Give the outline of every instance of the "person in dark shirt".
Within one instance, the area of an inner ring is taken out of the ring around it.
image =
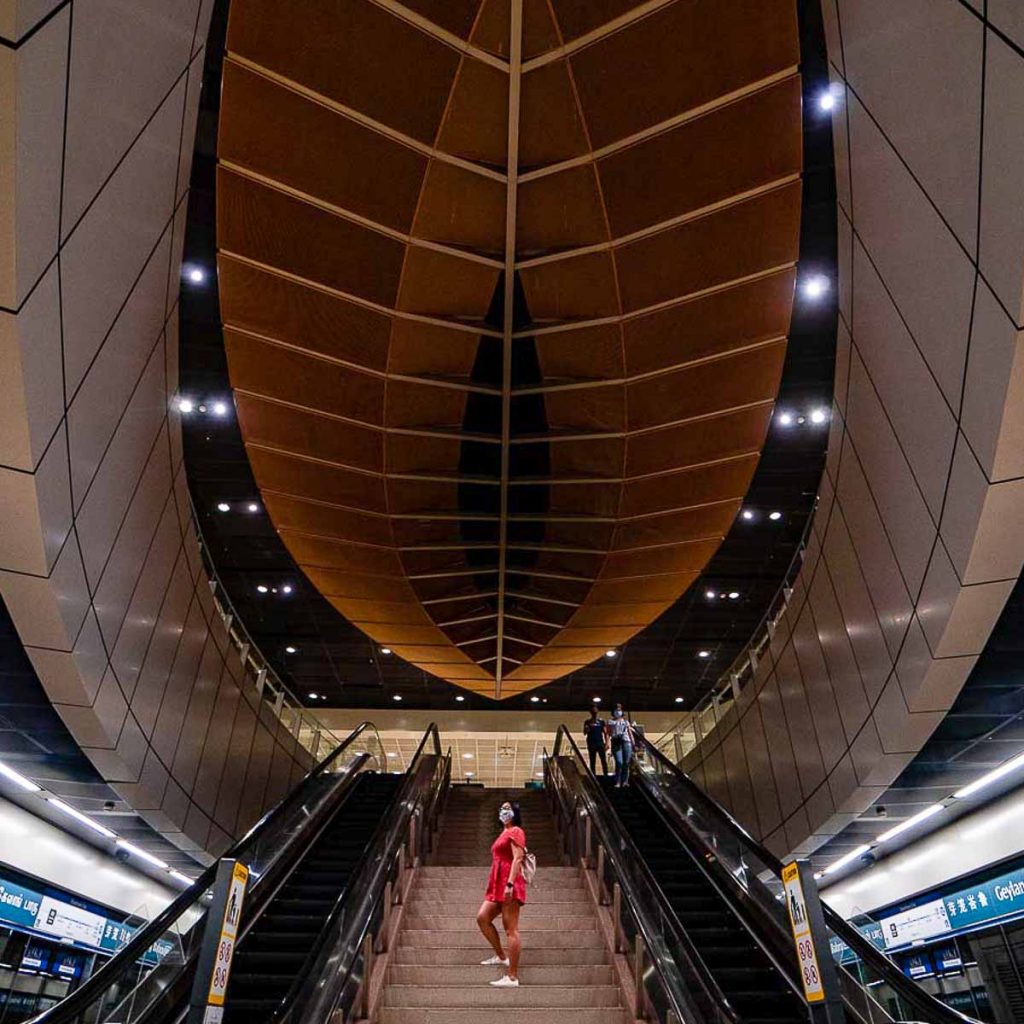
[[[608,741],[606,724],[604,720],[600,718],[598,707],[595,703],[591,708],[589,717],[584,721],[583,730],[589,756],[591,772],[596,774],[596,758],[600,758],[604,776],[608,774],[607,749]]]

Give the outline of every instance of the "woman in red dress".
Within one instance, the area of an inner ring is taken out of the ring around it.
[[[521,946],[519,931],[520,908],[526,899],[526,883],[522,873],[522,866],[527,847],[518,804],[506,802],[500,808],[498,815],[504,829],[492,845],[492,864],[484,900],[476,918],[481,931],[494,950],[495,955],[481,962],[483,966],[507,966],[507,973],[489,984],[496,987],[519,987],[518,969]],[[493,922],[500,914],[506,935],[508,956],[503,949],[500,936]]]

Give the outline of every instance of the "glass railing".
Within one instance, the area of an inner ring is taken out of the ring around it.
[[[186,892],[185,890],[70,996],[31,1020],[30,1024],[134,1024],[164,1011],[170,1012],[188,998],[195,959],[203,934],[217,868],[214,862]],[[386,756],[375,725],[363,722],[326,757],[278,804],[223,856],[241,860],[249,866],[251,882],[242,924],[253,917],[294,861],[296,853],[343,802],[363,771],[386,771]]]
[[[795,976],[795,960],[787,912],[782,897],[782,862],[752,837],[734,818],[646,739],[639,738],[636,778],[683,845],[694,852],[706,875],[744,921],[758,930],[761,944],[783,970]],[[848,1014],[867,1024],[884,1024],[891,1021],[915,1021],[933,1024],[966,1024],[973,1021],[923,990],[866,937],[823,903],[827,939],[839,972],[839,980]]]
[[[551,756],[545,758],[545,782],[555,804],[560,831],[573,863],[582,863],[594,873],[600,901],[610,907],[618,952],[629,954],[632,962],[635,984],[636,1014],[639,1018],[663,1024],[733,1024],[740,1019],[702,961],[699,949],[691,942],[632,841],[612,811],[597,782],[589,772],[571,735],[561,726]]]
[[[451,781],[451,752],[443,754],[437,727],[431,723],[406,771],[406,778],[387,818],[380,823],[357,875],[339,897],[311,953],[271,1021],[275,1024],[318,1024],[370,1017],[370,981],[375,956],[388,949],[392,909],[405,898],[407,871],[423,861],[432,850],[436,831]]]

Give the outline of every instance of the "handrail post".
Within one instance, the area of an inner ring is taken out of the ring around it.
[[[585,834],[584,855],[586,867],[590,868],[592,849],[592,821],[588,814],[585,823]]]
[[[389,880],[385,884],[383,900],[383,912],[381,930],[381,952],[387,952],[388,950],[393,901],[392,884]]]
[[[613,882],[612,905],[613,930],[614,940],[614,952],[618,953],[622,951],[623,944],[620,940],[622,935],[621,922],[621,887],[618,881]]]
[[[372,935],[367,934],[363,943],[363,958],[364,962],[363,979],[363,990],[362,997],[363,1011],[362,1016],[368,1019],[370,1015],[371,983],[374,955],[374,944]]]
[[[643,979],[644,942],[639,934],[635,936],[634,947],[634,957],[633,968],[635,987],[635,1015],[638,1020],[646,1020]]]
[[[598,844],[597,859],[597,869],[598,900],[600,905],[606,905],[605,892],[604,872],[605,860],[605,849],[603,844]]]

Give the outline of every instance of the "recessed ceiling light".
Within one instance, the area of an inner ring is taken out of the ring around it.
[[[392,649],[388,647],[382,647],[380,650],[381,654],[387,656],[392,654]]]
[[[212,411],[214,415],[221,416],[226,416],[228,411],[228,406],[226,402],[222,401],[215,401],[212,405]]]
[[[752,510],[748,509],[744,509],[741,513],[741,517],[745,520],[749,521],[755,519],[755,514]]]
[[[247,510],[251,513],[255,513],[259,511],[259,505],[254,502],[250,502],[247,506]]]
[[[264,594],[268,593],[268,587],[264,585],[260,584],[256,588],[259,593]]]
[[[728,593],[729,599],[734,600],[738,599],[740,595],[737,591],[732,591]]]
[[[600,696],[595,696],[591,699],[593,703],[601,703],[602,699]]]
[[[463,695],[457,695],[454,699],[458,702],[464,702],[465,700],[465,696]]]
[[[547,698],[542,698],[542,700],[541,702],[545,704],[548,702]]]
[[[473,759],[474,755],[471,753],[466,752],[462,755],[464,759]]]
[[[770,513],[768,518],[773,521],[779,521],[782,517],[782,513],[778,511],[774,511]]]
[[[188,414],[194,411],[195,407],[195,403],[191,399],[184,397],[179,397],[176,402],[176,407],[181,414]]]
[[[200,267],[194,266],[184,268],[184,276],[190,283],[199,284],[205,281],[206,277],[206,272]]]
[[[708,590],[705,594],[707,599],[712,600],[716,598],[717,596],[716,592],[712,590]]]
[[[536,696],[531,696],[530,701],[533,703],[537,703],[540,701],[540,697]]]
[[[393,758],[398,756],[397,752],[393,752],[389,751],[388,753],[387,751],[387,757],[389,757]]]
[[[535,777],[538,778],[543,778],[544,774],[542,771],[535,773]]]
[[[293,654],[297,652],[297,649],[293,646],[290,645],[285,648],[286,653]]]
[[[828,416],[827,411],[821,408],[816,408],[810,412],[810,419],[813,424],[822,424],[827,421]]]
[[[222,512],[222,513],[230,511],[230,505],[225,502],[220,502],[217,506],[218,511]]]
[[[710,650],[699,650],[697,656],[700,658],[705,659],[710,657]]]
[[[400,702],[404,699],[402,697],[400,694],[396,694],[392,696],[393,701]]]
[[[680,696],[675,697],[675,703],[680,704],[684,702],[684,697]]]
[[[783,426],[791,426],[794,422],[794,418],[793,414],[787,411],[785,411],[778,414],[776,418],[779,424]]]
[[[281,589],[284,594],[291,594],[293,589],[290,584],[284,584]]]
[[[803,281],[802,290],[805,297],[814,300],[818,299],[825,295],[829,289],[829,282],[827,278],[822,275],[812,275]]]
[[[835,108],[837,101],[837,97],[830,87],[829,89],[820,94],[818,98],[818,104],[820,109],[827,112],[831,111]]]
[[[614,649],[608,649],[605,653],[605,658],[615,658],[618,652]]]
[[[308,695],[309,699],[315,700],[319,699],[319,694],[315,692],[310,692]]]
[[[474,777],[475,773],[471,771],[468,771],[464,773],[464,774],[466,778],[470,778]]]

